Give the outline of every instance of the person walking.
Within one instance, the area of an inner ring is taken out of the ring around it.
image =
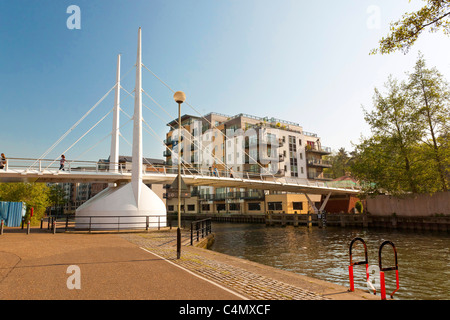
[[[1,153],[0,165],[0,169],[4,169],[4,167],[6,171],[6,166],[7,162],[6,157],[4,153]]]
[[[60,164],[60,166],[59,170],[65,171],[64,167],[65,163],[66,160],[64,155],[61,155]]]

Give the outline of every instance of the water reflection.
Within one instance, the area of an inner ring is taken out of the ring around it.
[[[348,247],[353,238],[360,237],[364,239],[368,247],[369,265],[378,266],[378,250],[381,243],[386,240],[392,241],[397,249],[399,269],[400,289],[395,295],[395,299],[409,299],[434,300],[450,298],[450,262],[449,258],[450,236],[446,233],[399,231],[376,229],[367,229],[363,230],[346,228],[329,227],[321,229],[316,227],[311,229],[304,227],[269,227],[259,224],[248,224],[214,223],[212,228],[217,237],[212,250],[293,272],[343,285],[348,287],[348,266],[349,262]],[[367,288],[365,280],[365,268],[357,265],[354,270],[355,278],[355,287],[363,289]],[[394,266],[394,255],[391,246],[386,246],[383,250],[383,267]],[[386,272],[386,290],[388,294],[395,289],[395,271]],[[364,260],[364,252],[362,244],[356,243],[352,252],[354,261]]]

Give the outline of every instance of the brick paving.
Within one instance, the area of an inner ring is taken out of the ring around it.
[[[271,276],[265,275],[253,270],[249,270],[248,263],[240,263],[243,267],[236,265],[237,258],[230,257],[203,249],[193,247],[189,245],[189,241],[183,240],[182,254],[180,259],[176,259],[176,232],[163,231],[165,232],[152,232],[144,234],[123,234],[122,237],[152,252],[208,279],[221,284],[250,299],[263,300],[331,300],[333,296],[309,290],[303,287],[275,279]],[[183,234],[181,239],[188,239],[189,234]],[[263,269],[272,267],[258,266]],[[339,292],[341,295],[346,293]]]
[[[348,292],[347,288],[327,282],[286,271],[190,245],[188,234],[184,233],[181,259],[176,259],[176,231],[167,229],[136,233],[75,233],[69,232],[53,234],[42,230],[33,230],[30,235],[26,235],[23,230],[11,230],[0,236],[0,299],[77,299],[190,300],[233,300],[237,299],[262,300],[349,300],[380,299],[361,290],[353,293]],[[67,268],[70,264],[81,267],[81,290],[70,290],[67,286]],[[209,281],[200,281],[196,275]]]

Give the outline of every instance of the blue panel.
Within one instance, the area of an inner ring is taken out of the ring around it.
[[[19,202],[0,202],[0,211],[1,219],[5,219],[5,226],[12,227],[17,227],[21,226],[22,218],[25,215],[26,211],[26,207],[25,203]]]
[[[9,202],[6,202],[0,201],[0,220],[2,220],[6,221],[8,214]]]

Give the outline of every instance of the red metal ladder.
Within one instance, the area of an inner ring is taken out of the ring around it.
[[[390,295],[391,299],[395,293],[395,292],[399,290],[399,283],[398,266],[397,253],[395,245],[390,241],[384,241],[381,245],[379,249],[379,257],[380,279],[380,284],[381,298],[382,300],[386,300],[386,296],[385,279],[384,272],[387,271],[394,271],[395,269],[396,275],[396,288]],[[391,267],[383,268],[382,265],[382,250],[385,245],[389,245],[392,246],[394,253],[395,262],[395,266]]]
[[[349,247],[349,254],[350,260],[349,271],[350,287],[349,291],[354,292],[354,279],[353,266],[365,264],[366,266],[366,275],[367,281],[369,280],[368,263],[368,259],[367,246],[365,242],[362,238],[357,237],[352,240]],[[352,250],[353,246],[357,241],[362,243],[364,247],[365,260],[356,262],[353,262],[352,257]]]

